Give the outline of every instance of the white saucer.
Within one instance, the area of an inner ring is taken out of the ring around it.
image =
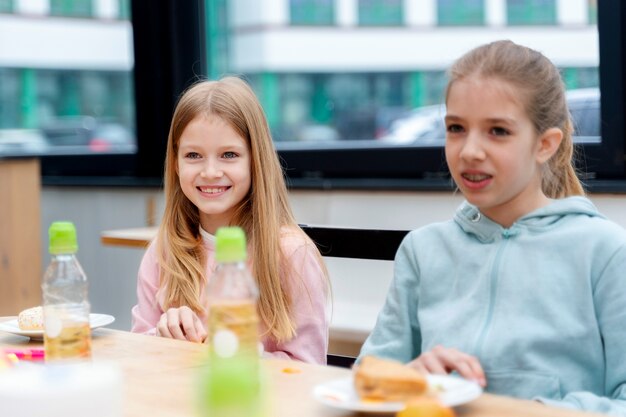
[[[29,337],[34,340],[43,340],[43,330],[21,330],[18,325],[17,319],[13,319],[0,323],[0,331],[4,331],[10,333],[22,336]],[[105,314],[90,314],[90,328],[93,329],[106,326],[114,322],[115,320],[114,316]]]

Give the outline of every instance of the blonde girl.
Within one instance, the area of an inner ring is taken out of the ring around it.
[[[446,159],[453,179],[466,200],[450,221],[427,226],[409,233],[396,254],[394,280],[375,328],[360,353],[403,360],[424,373],[446,374],[452,372],[477,382],[490,392],[535,400],[552,405],[626,416],[626,288],[624,281],[626,266],[626,231],[600,214],[584,193],[573,166],[572,125],[565,98],[564,86],[557,68],[541,53],[505,40],[480,46],[460,58],[450,69],[446,98]]]
[[[263,110],[251,89],[242,79],[228,76],[218,81],[198,82],[182,95],[175,110],[169,133],[165,166],[165,210],[156,240],[149,247],[140,266],[138,277],[138,303],[133,309],[133,331],[161,336],[200,342],[206,337],[206,320],[204,288],[215,267],[214,252],[214,234],[218,227],[236,224],[245,230],[249,243],[250,265],[260,290],[258,311],[262,324],[262,341],[267,354],[277,357],[291,358],[309,362],[325,363],[328,338],[327,290],[328,285],[327,274],[320,255],[314,244],[296,224],[289,203],[283,175]]]

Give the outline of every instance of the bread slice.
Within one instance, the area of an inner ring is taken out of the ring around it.
[[[361,399],[369,400],[390,401],[404,401],[410,398],[424,394],[427,388],[427,383],[426,379],[420,372],[397,361],[378,358],[371,356],[365,356],[355,369],[354,378],[355,389]]]
[[[21,330],[43,330],[43,312],[41,306],[37,306],[24,310],[18,314],[18,325]]]

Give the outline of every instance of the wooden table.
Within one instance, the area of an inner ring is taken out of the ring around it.
[[[101,243],[105,245],[114,246],[146,248],[151,241],[156,236],[158,229],[157,227],[146,227],[144,228],[134,228],[114,230],[105,231],[101,232]]]
[[[93,361],[108,361],[117,363],[123,373],[125,394],[124,417],[195,417],[194,402],[194,382],[201,366],[197,360],[207,346],[187,342],[134,334],[127,332],[101,328],[93,331]],[[356,416],[360,414],[330,408],[316,401],[312,396],[312,390],[317,384],[350,375],[350,371],[346,369],[312,365],[282,360],[264,360],[263,362],[269,376],[271,401],[271,411],[268,417],[321,417]],[[456,409],[457,416],[478,417],[560,417],[591,416],[589,414],[548,407],[535,402],[518,400],[506,397],[484,394],[477,399]],[[41,346],[41,342],[33,342],[27,338],[0,331],[0,349],[8,347],[20,348]],[[0,321],[8,320],[12,317],[0,317]]]

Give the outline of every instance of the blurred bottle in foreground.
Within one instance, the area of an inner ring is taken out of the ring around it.
[[[216,234],[216,271],[209,279],[207,287],[208,311],[208,330],[209,358],[208,365],[201,376],[200,403],[200,414],[205,416],[220,417],[255,417],[265,415],[265,398],[259,359],[259,323],[257,311],[258,288],[246,264],[246,241],[243,229],[236,227],[219,228]]]
[[[91,339],[89,319],[90,307],[88,299],[88,287],[87,278],[76,257],[77,245],[75,226],[70,222],[53,222],[49,229],[49,249],[51,256],[51,261],[44,274],[42,286],[43,296],[44,342],[46,361],[52,361],[64,359],[85,359],[91,357]]]

